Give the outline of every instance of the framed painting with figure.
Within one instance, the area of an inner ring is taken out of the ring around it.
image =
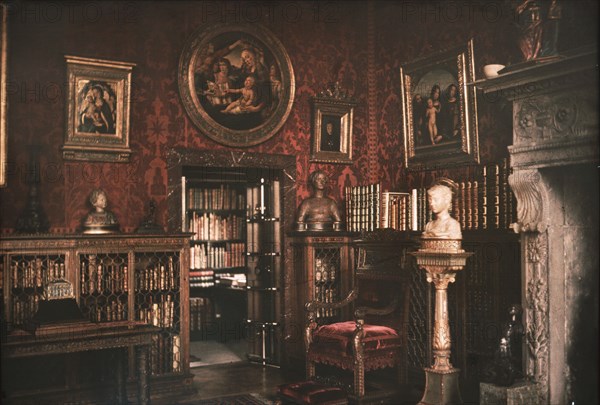
[[[115,162],[128,162],[131,152],[129,145],[129,115],[131,100],[131,80],[132,70],[135,64],[130,63],[87,58],[72,56],[65,56],[67,67],[68,89],[67,116],[67,124],[65,142],[62,149],[64,158],[68,160],[102,161]]]
[[[474,82],[475,72],[473,57],[473,43],[471,39],[466,45],[443,51],[403,65],[400,69],[403,127],[406,167],[411,170],[433,169],[468,163],[479,162],[476,90],[470,83]]]
[[[264,142],[274,136],[285,122],[291,110],[295,94],[294,75],[291,62],[282,44],[271,32],[257,24],[216,24],[201,28],[192,35],[185,45],[179,61],[178,80],[180,95],[189,117],[202,133],[220,144],[237,147],[248,147]]]
[[[345,164],[352,163],[352,144],[353,114],[356,103],[343,92],[326,90],[313,99],[313,122],[312,151],[310,160],[313,162],[340,163]]]

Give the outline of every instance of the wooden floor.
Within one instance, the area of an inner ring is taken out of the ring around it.
[[[191,369],[194,376],[194,386],[197,392],[193,400],[213,398],[236,394],[251,393],[258,394],[266,399],[274,400],[276,396],[277,386],[286,382],[294,381],[298,381],[303,379],[301,375],[286,375],[281,369],[272,367],[265,367],[245,361],[234,363],[213,365]]]
[[[240,394],[257,394],[268,402],[276,400],[277,386],[285,383],[296,382],[305,380],[304,370],[286,370],[275,367],[265,366],[247,361],[243,352],[245,348],[237,342],[229,342],[225,344],[214,342],[192,342],[190,355],[201,366],[190,368],[194,378],[193,383],[197,393],[193,396],[181,400],[176,404],[187,405],[199,400],[210,399]],[[393,390],[397,393],[390,398],[368,400],[362,403],[369,404],[412,405],[417,403],[423,394],[423,387],[400,387],[394,386],[394,378],[395,372],[391,370],[379,370],[372,373],[370,378],[371,384],[376,381],[375,386],[379,385],[383,388],[380,392]],[[326,374],[333,371],[325,369]]]

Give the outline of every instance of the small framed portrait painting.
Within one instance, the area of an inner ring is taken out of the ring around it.
[[[354,109],[356,103],[350,99],[337,99],[333,97],[328,97],[321,94],[313,99],[313,114],[314,118],[313,125],[311,162],[337,163],[347,164],[352,163],[352,125]]]
[[[477,113],[476,88],[470,84],[474,81],[475,73],[473,58],[473,42],[471,39],[466,45],[443,51],[403,65],[400,69],[402,100],[402,118],[405,153],[405,166],[411,170],[424,170],[479,162]]]
[[[68,84],[67,123],[65,142],[63,146],[63,158],[70,160],[103,161],[116,162],[128,162],[131,152],[129,145],[129,121],[131,98],[131,81],[132,69],[135,65],[131,63],[111,61],[71,56],[66,56]]]

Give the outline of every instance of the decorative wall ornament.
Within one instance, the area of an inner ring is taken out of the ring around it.
[[[554,140],[561,140],[591,135],[597,131],[598,125],[598,118],[594,101],[584,94],[575,93],[567,96],[551,96],[545,95],[515,102],[515,111],[513,121],[515,140],[515,146],[525,145],[536,142],[546,142]]]
[[[64,159],[73,160],[123,162],[128,162],[131,152],[129,145],[129,134],[132,70],[135,65],[131,63],[79,57],[73,56],[65,56],[67,67],[68,91],[67,114],[67,124],[65,142],[62,149]]]
[[[475,80],[475,71],[473,57],[473,39],[465,45],[443,51],[403,65],[400,70],[405,161],[406,167],[411,170],[421,170],[466,163],[479,162],[478,130],[476,92],[474,86],[468,85]]]
[[[202,133],[218,143],[235,147],[248,147],[264,142],[274,136],[285,122],[291,110],[295,93],[295,80],[291,61],[282,43],[267,29],[257,24],[218,24],[203,26],[192,35],[184,46],[179,62],[178,77],[179,90],[182,101],[189,117]]]

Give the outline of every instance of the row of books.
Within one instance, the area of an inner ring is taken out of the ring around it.
[[[175,265],[171,257],[170,256],[166,267],[163,263],[154,263],[143,269],[138,270],[135,274],[135,287],[137,291],[164,290],[173,290],[178,288],[179,282],[178,266]]]
[[[319,285],[315,285],[315,300],[324,303],[332,303],[336,300],[337,292],[337,288],[333,287],[328,287]],[[316,314],[316,318],[321,318],[332,317],[338,315],[339,311],[338,309],[330,308],[318,308]]]
[[[379,227],[380,205],[379,200],[381,189],[380,183],[363,186],[349,186],[345,187],[345,206],[347,230],[351,232],[372,231]]]
[[[190,287],[203,288],[213,287],[215,283],[215,272],[211,268],[207,270],[193,270],[189,272]]]
[[[189,299],[190,307],[190,331],[200,331],[205,324],[211,323],[215,321],[214,314],[214,310],[213,303],[211,299],[206,297],[194,297]]]
[[[62,262],[58,262],[52,259],[33,258],[29,260],[15,261],[11,264],[11,280],[12,288],[41,288],[47,285],[50,280],[65,278],[65,264]]]
[[[224,287],[237,288],[245,288],[247,284],[246,274],[236,273],[215,273],[214,277],[215,279],[215,285]]]
[[[335,283],[337,276],[336,274],[337,272],[336,268],[332,265],[329,266],[325,265],[315,265],[315,284],[325,284],[329,283],[330,284]]]
[[[503,162],[483,165],[479,166],[473,173],[465,178],[456,181],[457,187],[455,192],[451,214],[460,223],[463,230],[478,230],[507,229],[517,220],[516,211],[516,199],[508,183],[508,178],[511,171],[508,160],[506,158]],[[407,208],[400,214],[407,218],[409,226],[396,228],[402,230],[424,230],[425,224],[433,218],[427,203],[427,192],[425,188],[411,190],[410,196],[402,206]]]
[[[95,303],[86,306],[82,301],[82,312],[88,315],[89,320],[92,322],[106,322],[126,320],[127,318],[127,302],[123,303],[119,298],[111,297],[107,303],[103,304]]]
[[[144,303],[143,307],[137,309],[137,314],[138,320],[156,326],[164,328],[172,328],[174,324],[174,317],[175,305],[170,295],[162,296],[160,302],[153,303],[147,306]]]
[[[224,246],[207,246],[203,244],[195,245],[191,246],[190,251],[190,263],[192,269],[212,269],[236,267],[241,267],[245,266],[245,243],[228,243]]]
[[[12,316],[12,320],[14,324],[20,325],[24,324],[27,320],[31,319],[36,313],[39,307],[40,296],[36,294],[37,295],[13,296]]]
[[[471,171],[467,178],[456,180],[457,187],[453,198],[452,216],[459,221],[463,230],[508,229],[516,219],[516,200],[507,182],[511,169],[507,158],[501,162],[482,165]],[[364,186],[346,187],[346,215],[349,232],[370,231],[376,228],[389,228],[406,231],[423,231],[427,222],[433,217],[427,202],[427,188],[416,188],[406,192],[381,191],[379,183]]]
[[[225,217],[212,213],[205,213],[200,215],[194,211],[189,221],[189,231],[193,233],[192,240],[205,240],[216,241],[236,239],[242,239],[243,237],[245,218],[240,216],[232,215]]]
[[[95,260],[91,261],[82,261],[80,275],[81,294],[86,294],[101,293],[107,291],[115,293],[128,292],[128,265],[110,264],[106,265],[100,264],[96,264]]]
[[[152,347],[150,351],[149,367],[152,375],[158,375],[162,374],[182,371],[181,356],[181,337],[177,334],[165,336],[161,334],[153,335]]]
[[[221,185],[220,188],[192,188],[188,189],[188,209],[213,210],[243,210],[247,207],[245,205],[244,192],[231,188],[227,185]]]

